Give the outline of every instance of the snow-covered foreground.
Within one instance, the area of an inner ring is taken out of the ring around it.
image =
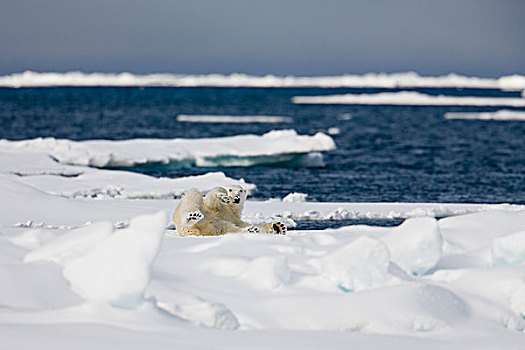
[[[151,188],[169,186],[196,187],[202,190],[233,181],[220,174],[209,174],[201,177],[169,180],[169,185],[143,175],[56,163],[40,152],[0,149],[0,337],[4,348],[29,349],[37,346],[58,349],[127,348],[132,349],[263,348],[300,349],[336,348],[463,349],[518,349],[525,343],[525,210],[524,206],[397,203],[304,203],[305,195],[294,194],[281,201],[247,202],[244,219],[254,222],[280,218],[292,227],[286,236],[258,234],[231,234],[215,237],[179,237],[170,225],[170,217],[178,200],[152,196],[158,199],[134,199],[127,195],[76,196],[60,193],[59,189],[91,188],[105,182],[135,186],[141,193],[154,192]],[[387,228],[359,225],[319,231],[293,231],[293,220],[349,219],[359,217],[386,218],[407,218],[400,226]]]

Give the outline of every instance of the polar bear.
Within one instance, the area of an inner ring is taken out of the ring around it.
[[[185,192],[174,213],[173,218],[176,228],[181,236],[195,235],[199,236],[214,235],[219,235],[227,233],[248,232],[257,232],[281,234],[286,234],[286,226],[279,222],[274,222],[262,225],[251,225],[241,220],[241,215],[247,194],[247,192],[240,186],[225,187],[216,187],[209,191],[205,198],[197,189],[192,189]]]

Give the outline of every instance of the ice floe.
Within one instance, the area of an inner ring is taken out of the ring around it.
[[[525,99],[518,97],[486,97],[464,96],[451,96],[439,95],[435,96],[413,91],[402,91],[398,92],[387,92],[371,94],[348,94],[334,95],[312,96],[296,96],[292,98],[293,103],[300,104],[347,104],[370,105],[414,105],[437,106],[502,106],[525,107]]]
[[[506,121],[525,121],[525,111],[504,110],[500,110],[495,112],[479,112],[475,113],[459,112],[451,112],[445,113],[444,118],[452,120],[456,119],[471,120],[483,120]]]
[[[293,121],[291,117],[259,115],[247,116],[219,115],[178,115],[176,120],[180,122],[205,123],[290,123]]]
[[[228,75],[217,74],[199,75],[183,75],[163,73],[157,74],[140,75],[129,73],[87,73],[76,71],[62,73],[56,72],[44,72],[24,71],[26,72],[0,76],[0,87],[33,87],[56,86],[158,86],[191,87],[205,86],[216,87],[321,87],[325,88],[346,87],[379,87],[383,88],[426,87],[487,88],[521,90],[525,89],[525,77],[521,75],[513,75],[503,76],[495,79],[491,78],[472,77],[455,74],[451,74],[440,76],[422,76],[414,72],[388,73],[348,74],[336,76],[317,76],[307,77],[267,75],[263,76],[258,76],[236,73]]]
[[[293,130],[275,130],[262,135],[241,135],[229,137],[200,139],[140,139],[116,141],[102,140],[78,141],[51,138],[16,141],[0,140],[0,150],[19,151],[30,153],[44,153],[63,164],[109,168],[130,167],[151,164],[165,164],[191,162],[198,166],[249,166],[269,164],[288,164],[292,166],[322,166],[322,156],[319,152],[331,151],[336,148],[334,141],[329,135],[318,133],[312,136],[306,135],[299,135]]]

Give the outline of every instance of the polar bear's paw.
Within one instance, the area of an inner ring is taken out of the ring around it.
[[[204,218],[204,216],[201,212],[197,210],[198,211],[194,211],[187,213],[187,214],[184,221],[186,226],[191,226],[195,224]]]
[[[246,228],[246,230],[247,232],[252,233],[259,233],[260,231],[261,230],[257,227],[252,225]]]
[[[272,231],[274,231],[269,233],[280,234],[285,235],[287,230],[286,226],[283,223],[279,222],[273,222],[272,224],[271,222]]]
[[[222,203],[227,204],[228,204],[232,203],[232,199],[228,194],[220,193],[216,195],[218,196],[217,197]]]

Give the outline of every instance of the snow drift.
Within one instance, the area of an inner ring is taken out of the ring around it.
[[[130,221],[129,227],[121,230],[115,231],[111,223],[104,222],[87,226],[70,232],[46,243],[42,246],[27,254],[24,261],[28,263],[43,260],[50,260],[63,266],[63,275],[71,284],[71,289],[88,301],[103,302],[122,307],[134,307],[140,304],[144,298],[144,293],[150,281],[152,265],[159,251],[167,222],[167,216],[163,211],[153,215],[145,215],[134,218]]]

